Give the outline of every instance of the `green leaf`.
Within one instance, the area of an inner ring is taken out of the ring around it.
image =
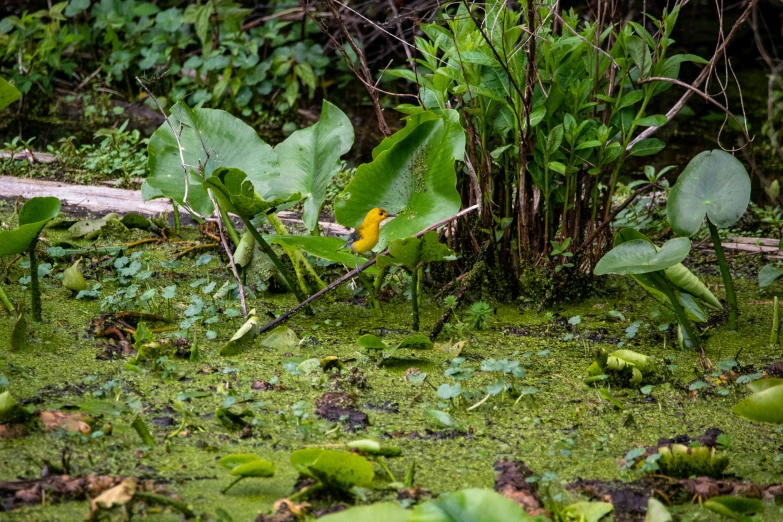
[[[761,379],[748,383],[747,387],[753,392],[761,392],[770,388],[777,386],[783,385],[783,378],[767,378]]]
[[[274,243],[287,248],[293,248],[302,250],[314,256],[351,267],[355,266],[356,262],[356,258],[354,254],[342,248],[345,243],[343,239],[327,236],[285,236],[272,235],[263,237],[270,243]],[[373,266],[364,271],[371,274],[377,273],[377,268]],[[358,260],[359,265],[365,263],[368,259],[359,255]]]
[[[21,94],[17,88],[4,79],[0,77],[0,110],[2,110],[12,103],[21,98]]]
[[[646,156],[655,154],[665,147],[665,143],[656,138],[649,138],[640,141],[634,144],[631,149],[630,154],[634,156]]]
[[[272,330],[261,342],[261,345],[265,347],[274,349],[279,351],[279,353],[283,353],[295,350],[299,345],[299,340],[295,332],[285,325],[281,325]]]
[[[259,319],[255,313],[255,308],[248,313],[248,318],[245,323],[241,326],[228,342],[220,349],[220,355],[225,356],[235,355],[243,351],[253,340],[257,334],[259,329]]]
[[[239,466],[247,464],[251,462],[262,460],[256,454],[231,454],[223,457],[218,460],[218,465],[219,465],[229,470],[232,470]]]
[[[85,11],[90,5],[90,0],[71,0],[65,9],[64,13],[66,17],[70,18],[75,16]],[[2,104],[0,102],[0,109]]]
[[[736,414],[742,416],[754,421],[778,424],[783,424],[783,408],[780,407],[783,402],[783,385],[776,386],[771,386],[746,398],[734,406],[731,410]]]
[[[566,166],[563,163],[555,161],[553,161],[548,164],[549,169],[561,174],[565,174],[566,170]]]
[[[618,111],[623,108],[631,106],[641,101],[644,97],[644,91],[640,89],[641,90],[634,90],[630,91],[623,96],[621,100],[620,105],[614,110]]]
[[[335,216],[340,224],[354,228],[360,224],[371,208],[383,208],[399,216],[381,228],[380,238],[375,250],[380,252],[391,240],[409,237],[429,226],[456,213],[460,207],[460,198],[456,188],[456,174],[454,162],[463,158],[465,145],[465,137],[456,110],[430,111],[408,117],[406,127],[383,141],[373,152],[374,161],[359,166],[354,177],[335,203]]]
[[[783,275],[783,269],[776,268],[768,264],[761,268],[758,275],[759,284],[760,288],[765,288],[771,285],[779,278]]]
[[[257,459],[250,462],[236,466],[231,470],[231,475],[248,478],[252,477],[259,478],[270,477],[274,476],[275,470],[275,466],[272,462],[260,459]]]
[[[349,449],[356,450],[366,454],[377,455],[390,457],[399,456],[402,452],[399,447],[383,445],[374,440],[367,439],[348,442],[345,446]]]
[[[349,118],[338,108],[324,99],[319,121],[310,127],[294,132],[274,149],[278,159],[281,176],[271,185],[268,197],[286,198],[298,193],[304,199],[302,220],[309,230],[313,230],[317,225],[320,210],[326,198],[326,190],[332,178],[340,170],[340,157],[351,149],[354,139],[354,131]]]
[[[694,157],[678,178],[670,192],[667,204],[667,217],[675,233],[682,236],[692,236],[701,228],[705,215],[717,228],[724,228],[735,224],[744,214],[750,199],[751,185],[749,176],[742,163],[733,156],[720,150],[704,151]]]
[[[19,213],[19,226],[15,229],[0,232],[0,255],[14,255],[22,253],[28,250],[32,242],[36,240],[44,226],[58,215],[60,210],[60,200],[55,197],[34,197],[25,202]]]
[[[316,479],[325,486],[346,491],[354,487],[366,487],[370,485],[375,477],[372,465],[364,458],[356,454],[340,451],[316,448],[295,451],[291,455],[290,460],[293,467],[302,474]]]
[[[389,265],[401,265],[409,270],[413,270],[422,264],[452,260],[456,254],[446,246],[438,241],[438,234],[434,231],[429,231],[420,238],[413,237],[395,240],[389,243],[389,255],[380,257],[377,264],[381,269]]]
[[[673,520],[671,515],[664,504],[651,496],[648,501],[646,517],[645,518],[645,522],[672,522]]]
[[[218,167],[235,168],[243,171],[258,193],[264,196],[271,182],[279,175],[277,158],[272,148],[259,138],[254,129],[225,111],[210,109],[191,109],[183,103],[177,103],[170,111],[169,120],[180,136],[184,161],[188,169],[188,203],[202,215],[211,215],[213,208],[203,184],[204,179],[210,177]],[[185,194],[185,178],[176,139],[170,127],[164,122],[153,134],[147,147],[149,175],[144,183],[160,192],[160,196],[156,192],[142,189],[143,194],[151,199],[155,197],[166,197],[182,205]],[[198,171],[199,167],[203,172],[203,176]]]
[[[640,78],[647,78],[651,69],[652,63],[652,59],[649,47],[647,45],[641,38],[634,36],[627,39],[627,47],[632,60],[640,72]]]
[[[204,181],[204,187],[212,190],[219,203],[220,207],[227,211],[249,219],[258,214],[266,214],[282,204],[300,199],[299,194],[294,194],[283,197],[267,200],[257,192],[245,173],[241,169],[220,167],[214,170],[213,176]]]
[[[750,515],[756,513],[764,512],[764,504],[760,499],[719,496],[710,498],[710,499],[704,502],[704,507],[718,514],[740,521],[746,520],[742,515]]]
[[[664,115],[659,114],[657,115],[653,115],[633,120],[633,125],[649,127],[654,126],[659,127],[665,125],[669,119]]]
[[[428,420],[437,426],[443,428],[459,428],[456,422],[450,414],[446,412],[439,410],[427,410],[425,414]]]
[[[659,251],[649,242],[642,240],[634,240],[620,244],[604,256],[597,264],[594,271],[595,275],[616,274],[643,274],[663,270],[679,263],[689,254],[691,243],[687,238],[676,238],[666,242]]]
[[[357,344],[362,347],[369,349],[377,349],[384,350],[389,348],[380,338],[374,335],[370,334],[366,334],[357,339]]]
[[[382,502],[367,506],[355,507],[349,509],[341,512],[328,515],[319,519],[322,522],[354,522],[358,521],[379,522],[408,522],[410,513],[395,502]]]
[[[564,512],[580,522],[598,522],[603,518],[613,511],[613,504],[606,502],[593,502],[581,501],[569,505],[564,508]]]
[[[518,504],[502,495],[488,489],[467,489],[443,496],[436,501],[429,502],[416,506],[411,514],[409,522],[472,522],[476,521],[487,522],[533,522],[533,518],[528,515]]]

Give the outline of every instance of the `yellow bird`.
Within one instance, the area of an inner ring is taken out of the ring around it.
[[[380,224],[386,218],[396,216],[380,208],[374,208],[368,212],[363,221],[351,234],[347,242],[338,250],[350,247],[356,257],[356,267],[358,270],[358,255],[366,253],[372,250],[378,244]]]

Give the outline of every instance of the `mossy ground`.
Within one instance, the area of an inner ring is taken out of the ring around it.
[[[111,435],[94,438],[38,430],[21,439],[0,441],[0,480],[38,477],[47,461],[59,465],[64,448],[71,452],[71,474],[132,476],[159,481],[213,521],[218,507],[227,511],[235,521],[252,520],[259,511],[268,513],[277,499],[291,495],[296,476],[288,462],[290,453],[307,445],[343,443],[358,438],[390,439],[404,454],[388,463],[399,480],[416,461],[416,485],[438,494],[467,487],[492,487],[494,462],[500,458],[523,460],[537,475],[557,473],[551,492],[564,503],[576,498],[561,486],[578,478],[634,480],[639,473],[621,469],[621,460],[628,450],[679,434],[700,435],[708,428],[720,428],[731,437],[729,474],[758,483],[780,483],[783,476],[783,434],[773,426],[752,423],[731,413],[731,406],[746,394],[744,386],[718,385],[701,369],[697,355],[676,348],[676,339],[657,330],[662,320],[653,316],[655,304],[640,288],[620,279],[610,281],[602,294],[585,301],[536,312],[499,304],[488,331],[468,333],[464,365],[478,368],[486,358],[519,360],[526,370],[525,385],[535,386],[539,392],[522,400],[493,398],[471,411],[446,405],[427,383],[407,383],[402,374],[409,368],[419,368],[434,387],[450,380],[443,374],[450,356],[437,350],[411,353],[380,367],[359,352],[355,340],[371,332],[390,342],[410,334],[410,305],[399,296],[383,303],[379,313],[354,303],[349,288],[316,303],[314,316],[299,314],[286,323],[304,340],[293,354],[304,358],[338,355],[348,368],[357,367],[368,384],[364,390],[353,387],[347,374],[335,379],[323,374],[293,376],[281,365],[285,355],[257,344],[230,359],[218,356],[218,349],[242,323],[238,318],[190,330],[190,340],[202,353],[199,361],[171,359],[169,371],[140,374],[126,369],[127,359],[95,360],[102,341],[88,334],[91,319],[100,314],[100,300],[75,300],[55,276],[44,277],[44,323],[33,325],[30,346],[12,353],[8,349],[14,320],[5,313],[0,318],[0,371],[8,378],[13,396],[40,409],[86,408],[94,412],[99,402],[104,410],[103,421],[114,425]],[[769,346],[770,296],[760,294],[756,281],[745,279],[737,281],[742,313],[739,333],[721,325],[707,330],[706,351],[713,363],[737,357],[746,374],[781,360],[781,348]],[[620,339],[626,347],[661,359],[668,355],[677,368],[646,397],[637,390],[611,389],[626,409],[617,410],[581,381],[596,348],[612,349]],[[208,272],[219,286],[231,276],[220,262],[195,269],[191,258],[174,271],[160,269],[158,261],[172,258],[177,246],[165,243],[160,246],[143,245],[142,262],[156,273],[144,284],[158,289],[176,282],[179,288],[173,311],[178,322],[189,302],[190,282]],[[370,425],[364,432],[350,433],[343,426],[316,418],[312,407],[317,398],[339,385],[356,393],[358,406],[369,415]],[[215,461],[223,455],[250,452],[277,464],[275,479],[247,479],[222,496],[219,491],[232,479]],[[0,515],[1,520],[81,520],[87,512],[86,501],[24,508]],[[254,413],[252,435],[244,440],[218,423],[213,415],[229,395]],[[146,448],[130,425],[135,414],[122,406],[129,401],[142,401],[142,417],[160,444]],[[448,435],[426,419],[425,410],[445,407],[468,432]],[[294,304],[291,295],[261,295],[249,303],[263,317]],[[173,408],[178,393],[204,390],[211,395],[186,401],[185,435],[166,438],[181,424],[182,414]],[[422,328],[427,333],[443,311],[429,293],[422,308]],[[26,297],[17,280],[25,274],[18,264],[9,271],[5,287],[13,302]],[[479,371],[462,385],[481,398],[493,377]],[[380,467],[369,500],[395,498]],[[719,520],[695,504],[676,508],[688,520]],[[251,383],[276,380],[282,387],[276,391],[252,390]],[[178,513],[149,511],[149,520],[180,520]],[[783,517],[776,506],[769,506],[763,520],[777,521]],[[635,337],[627,340],[625,330],[633,321],[643,321]],[[701,391],[689,392],[691,382],[703,378],[709,385]],[[581,323],[571,330],[562,318],[581,316]],[[621,311],[626,321],[609,318],[609,310]],[[61,260],[52,270],[56,275],[69,265]],[[102,295],[116,291],[112,283],[106,283]],[[205,338],[207,328],[218,334],[212,341]],[[49,232],[50,242],[63,233]],[[306,417],[297,417],[293,410],[305,411]],[[729,389],[725,398],[716,391]]]

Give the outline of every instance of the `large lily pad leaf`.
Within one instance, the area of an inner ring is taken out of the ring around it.
[[[675,233],[682,236],[692,236],[701,228],[705,215],[717,227],[724,228],[735,224],[744,213],[750,200],[751,184],[748,174],[742,163],[733,156],[720,150],[704,151],[694,157],[684,170],[671,190],[667,204],[667,217]]]
[[[780,277],[783,276],[783,269],[780,269],[768,264],[761,268],[758,274],[759,285],[762,289],[771,285]]]
[[[21,93],[14,86],[4,79],[0,77],[0,111],[21,97]]]
[[[616,274],[643,274],[667,269],[679,263],[687,257],[691,244],[688,238],[676,238],[666,242],[659,250],[652,244],[644,240],[634,240],[623,243],[614,248],[601,259],[596,266],[594,271],[595,275]]]
[[[429,226],[456,213],[460,206],[460,199],[456,187],[456,174],[454,162],[464,156],[465,138],[456,110],[443,110],[428,116],[416,115],[409,117],[406,127],[381,143],[376,151],[372,162],[359,166],[354,177],[335,204],[335,214],[337,221],[345,226],[356,228],[372,208],[382,208],[399,216],[382,228],[380,238],[375,250],[380,252],[391,240],[409,237]]]
[[[328,515],[320,519],[323,522],[353,522],[360,521],[383,522],[407,522],[409,519],[410,512],[401,507],[397,502],[384,502],[373,504],[368,506],[354,507],[341,512]]]
[[[370,486],[374,478],[373,466],[364,458],[356,454],[340,451],[316,448],[295,451],[290,458],[292,466],[302,474],[316,479],[326,486],[349,491],[353,486],[364,487]]]
[[[274,149],[278,159],[280,172],[285,174],[275,180],[267,194],[268,198],[276,197],[281,198],[300,193],[304,199],[302,220],[310,231],[316,227],[321,208],[326,198],[326,192],[328,184],[340,168],[340,157],[351,149],[354,139],[354,133],[350,119],[338,108],[324,99],[319,121],[310,127],[296,131]]]
[[[350,267],[354,267],[357,262],[355,255],[347,250],[340,250],[346,241],[338,238],[325,236],[287,236],[269,235],[263,237],[270,243],[274,243],[287,248],[299,249],[319,258],[334,262],[343,264]],[[377,273],[377,269],[374,265],[364,271],[371,274]],[[358,261],[360,265],[366,262],[367,258],[359,256]]]
[[[783,385],[774,385],[762,390],[744,399],[733,407],[732,411],[736,414],[758,422],[765,422],[779,424],[783,424],[783,409],[781,406],[783,403]]]
[[[699,299],[712,308],[722,310],[721,303],[699,278],[680,262],[664,271],[669,281],[676,291],[678,299],[688,314],[690,319],[702,322],[707,320],[707,315],[694,299]],[[631,276],[659,302],[669,305],[669,301],[664,292],[653,278],[644,274],[636,274]],[[653,244],[645,235],[632,228],[626,228],[621,230],[616,234],[614,242],[615,247],[628,241],[641,239]]]
[[[410,522],[460,522],[478,520],[485,522],[532,522],[533,520],[518,504],[500,494],[488,489],[467,489],[444,496],[436,501],[418,505],[413,511],[410,518]]]
[[[182,157],[188,168],[189,185],[187,190],[188,202],[199,214],[210,215],[214,209],[202,182],[220,167],[241,169],[256,189],[264,195],[271,179],[278,177],[277,158],[271,146],[265,143],[250,126],[225,111],[212,109],[191,109],[181,102],[172,107],[169,118],[173,126],[180,135]],[[144,198],[167,197],[182,205],[186,189],[182,164],[175,136],[168,124],[164,123],[153,133],[148,146],[148,166],[150,173],[145,182],[149,188],[142,191]],[[203,179],[197,170],[199,166],[203,171]]]
[[[257,192],[245,172],[240,169],[220,167],[214,170],[213,175],[204,182],[204,188],[213,189],[213,193],[218,200],[221,207],[227,211],[249,219],[258,214],[271,212],[277,206],[300,198],[299,194],[290,195],[286,198],[267,200]]]
[[[379,256],[378,263],[379,268],[391,265],[401,265],[410,270],[415,269],[419,264],[451,260],[455,259],[455,253],[444,244],[439,242],[437,232],[429,231],[420,238],[411,237],[392,241],[388,244],[389,256]]]
[[[15,255],[27,251],[31,244],[38,236],[47,223],[59,214],[60,208],[60,200],[55,197],[35,197],[25,202],[19,214],[19,226],[15,229],[0,232],[0,255]]]

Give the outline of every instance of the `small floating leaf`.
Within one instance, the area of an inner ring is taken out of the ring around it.
[[[783,385],[770,386],[744,399],[733,407],[732,410],[735,414],[742,416],[754,421],[778,424],[783,424],[783,389]],[[759,387],[768,385],[760,384]]]
[[[248,314],[247,320],[224,346],[220,349],[220,355],[226,356],[238,354],[246,348],[256,336],[259,329],[259,319],[256,315],[255,309],[252,309]]]
[[[218,460],[218,464],[223,467],[229,470],[232,470],[237,467],[255,461],[260,460],[260,457],[254,454],[231,454],[223,457]]]
[[[231,474],[240,477],[253,477],[260,478],[273,476],[275,472],[275,466],[272,462],[260,459],[257,459],[250,462],[236,466],[232,469]]]

